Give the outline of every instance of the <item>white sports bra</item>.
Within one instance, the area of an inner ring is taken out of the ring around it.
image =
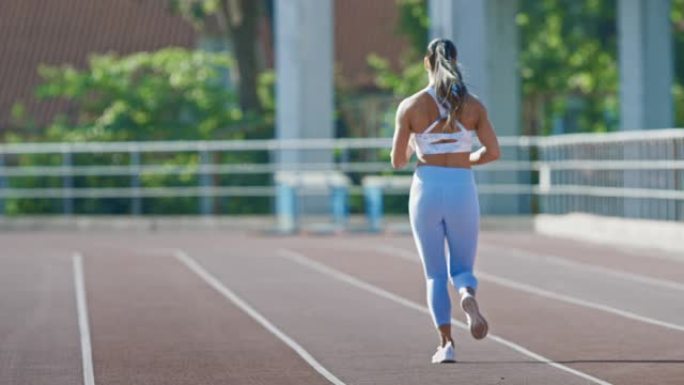
[[[447,106],[439,102],[435,89],[430,86],[425,90],[434,100],[437,105],[440,115],[440,117],[436,120],[422,133],[414,133],[411,138],[414,142],[417,156],[421,158],[426,154],[460,153],[467,152],[471,152],[473,143],[472,133],[464,127],[460,121],[455,120],[457,126],[459,130],[455,132],[443,133],[430,133],[439,123],[448,118],[449,110]],[[443,140],[447,140],[444,142],[439,142]]]

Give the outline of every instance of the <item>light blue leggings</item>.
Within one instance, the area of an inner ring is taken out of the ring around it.
[[[457,289],[468,287],[475,289],[477,285],[477,280],[473,273],[479,230],[479,205],[473,173],[471,169],[431,166],[417,166],[410,191],[409,208],[410,220],[415,242],[423,264],[427,288],[427,300],[434,324],[438,326],[451,323],[451,304],[448,288],[449,279]]]

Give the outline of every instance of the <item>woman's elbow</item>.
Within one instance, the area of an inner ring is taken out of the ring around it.
[[[407,162],[405,161],[400,161],[396,159],[392,159],[391,164],[393,169],[397,170],[402,168],[405,167]]]
[[[490,149],[487,149],[488,154],[491,160],[497,160],[499,159],[501,155],[499,147],[498,146]]]
[[[391,164],[393,169],[399,169],[403,168],[407,164],[407,160],[405,159],[400,159],[400,157],[395,155],[396,154],[392,154],[391,159]]]

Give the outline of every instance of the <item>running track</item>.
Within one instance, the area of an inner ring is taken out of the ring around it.
[[[549,238],[526,233],[488,232],[482,234],[478,266],[481,282],[479,301],[492,326],[490,338],[474,342],[460,326],[463,318],[455,301],[454,317],[458,364],[432,366],[428,361],[437,343],[425,305],[422,273],[411,238],[404,235],[355,235],[272,237],[257,233],[187,232],[147,233],[0,233],[0,384],[60,385],[291,384],[488,384],[562,385],[585,384],[684,385],[684,257],[645,250],[618,249]]]

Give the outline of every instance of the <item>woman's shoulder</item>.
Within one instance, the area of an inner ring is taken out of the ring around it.
[[[431,100],[431,98],[427,92],[423,89],[405,98],[401,101],[399,105],[399,109],[406,112],[416,109],[420,109],[427,101]]]
[[[468,93],[466,97],[466,101],[465,102],[466,108],[468,108],[478,112],[486,112],[486,108],[484,104],[479,98],[476,94]]]

